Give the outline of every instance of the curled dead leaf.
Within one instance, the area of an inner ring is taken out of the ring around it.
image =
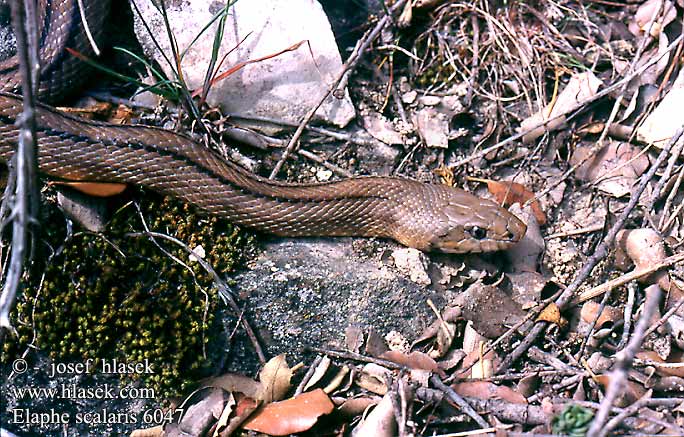
[[[122,193],[128,187],[125,184],[97,182],[80,182],[58,181],[52,181],[50,185],[66,186],[87,195],[95,197],[111,197]]]
[[[556,324],[560,326],[563,324],[561,315],[559,307],[553,302],[552,302],[543,309],[537,318],[537,321],[543,321]]]
[[[266,403],[282,399],[290,388],[290,383],[292,375],[292,371],[289,367],[286,361],[285,354],[281,354],[273,358],[266,363],[259,374],[259,379],[262,385],[263,390],[261,399]]]
[[[473,397],[481,399],[501,399],[508,402],[518,404],[527,404],[527,400],[524,396],[507,386],[500,386],[488,381],[467,381],[454,384],[452,387],[460,396]]]
[[[497,203],[508,207],[518,202],[521,205],[531,200],[530,205],[537,221],[540,225],[544,225],[547,221],[546,216],[539,203],[535,198],[535,194],[527,189],[524,185],[518,183],[507,181],[482,180],[487,183],[488,191],[495,197]]]
[[[582,307],[580,315],[582,320],[587,323],[593,323],[596,319],[596,329],[600,329],[607,324],[613,325],[623,319],[624,314],[620,309],[610,306],[605,306],[601,314],[597,314],[601,306],[598,302],[588,301]]]
[[[315,425],[319,417],[333,411],[334,405],[328,396],[322,389],[317,389],[311,392],[304,393],[294,398],[283,401],[275,402],[266,405],[251,416],[243,424],[243,428],[275,436],[282,436],[306,431]]]

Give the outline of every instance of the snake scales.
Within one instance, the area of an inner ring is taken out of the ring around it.
[[[422,250],[436,250],[452,253],[481,252],[507,249],[525,234],[526,227],[520,220],[493,202],[476,197],[462,190],[441,185],[426,184],[402,178],[376,177],[354,178],[332,183],[294,184],[269,180],[255,175],[222,158],[184,135],[157,128],[132,125],[116,125],[86,120],[63,114],[53,108],[40,104],[36,111],[39,169],[44,175],[63,180],[109,182],[137,184],[191,203],[208,212],[245,226],[282,236],[374,236],[394,239],[402,244]],[[76,0],[39,0],[39,36],[41,65],[39,99],[44,102],[56,102],[77,88],[84,66],[64,49],[68,47],[92,57],[92,48],[87,40]],[[17,59],[12,57],[0,63],[0,161],[9,161],[14,151],[18,134],[16,123],[22,108],[22,98],[12,93],[20,87]],[[85,0],[83,13],[96,40],[100,39],[109,7],[109,1]]]

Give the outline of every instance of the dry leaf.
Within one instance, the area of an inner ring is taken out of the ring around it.
[[[499,386],[493,383],[486,381],[468,381],[457,383],[452,385],[452,388],[461,396],[473,397],[481,399],[501,399],[507,402],[518,404],[527,404],[526,398],[509,387],[505,386]]]
[[[164,433],[163,425],[159,425],[154,427],[142,429],[137,429],[131,432],[130,437],[163,437]]]
[[[276,401],[284,398],[290,388],[291,384],[292,371],[289,367],[286,361],[285,354],[281,354],[269,360],[264,366],[259,375],[259,379],[262,385],[263,390],[261,399],[266,403]]]
[[[622,250],[634,263],[637,270],[648,269],[658,264],[667,258],[664,242],[659,234],[655,231],[649,228],[638,229],[622,230],[617,235],[617,246],[618,250]],[[669,274],[664,269],[651,275],[638,279],[643,283],[652,283],[657,282],[660,287],[664,290],[670,290],[670,285]]]
[[[350,351],[355,353],[359,353],[363,344],[363,330],[359,326],[351,325],[345,329],[345,343],[346,349]]]
[[[614,325],[623,319],[624,313],[618,308],[606,305],[599,316],[598,312],[601,306],[598,302],[589,301],[583,304],[580,315],[582,320],[587,323],[590,324],[596,320],[595,328],[600,329],[604,328],[606,324]]]
[[[570,164],[575,165],[583,162],[576,171],[576,177],[581,180],[591,182],[597,185],[600,190],[616,197],[628,196],[637,180],[650,165],[649,157],[643,154],[641,149],[630,144],[616,141],[612,141],[592,157],[588,157],[593,146],[587,145],[578,147],[571,157]]]
[[[264,406],[243,423],[243,428],[249,430],[260,432],[274,436],[282,436],[306,431],[316,424],[319,417],[333,411],[334,405],[328,396],[320,388],[310,392],[304,393],[294,398],[278,402],[273,402]]]
[[[649,30],[649,24],[655,13],[658,14],[650,30],[650,36],[657,37],[665,26],[676,19],[677,13],[672,2],[668,0],[648,0],[640,5],[635,14],[628,27],[630,32],[636,36],[642,36],[645,32]],[[663,5],[662,9],[659,7]]]
[[[306,391],[313,386],[322,379],[325,374],[332,363],[331,359],[327,356],[323,356],[321,360],[315,369],[313,374],[305,386],[303,391]]]
[[[358,373],[356,380],[356,384],[360,387],[377,394],[382,395],[386,394],[388,388],[385,382],[385,377],[391,373],[388,369],[379,365],[373,363],[369,363],[363,366],[362,371]]]
[[[230,393],[241,393],[253,399],[260,399],[260,397],[263,392],[262,384],[254,380],[243,375],[229,373],[220,376],[203,380],[201,386],[204,387],[219,387]]]
[[[385,359],[412,369],[418,369],[427,370],[443,374],[442,371],[437,364],[435,360],[423,352],[415,351],[408,354],[398,351],[387,351],[380,356],[380,358]]]
[[[377,397],[361,397],[357,398],[347,399],[335,410],[340,414],[345,417],[352,417],[360,415],[370,407],[379,403],[381,398]]]
[[[638,352],[635,357],[646,362],[650,366],[654,367],[659,375],[664,376],[674,376],[684,378],[684,352],[679,351],[671,355],[667,360],[663,360],[656,352],[643,350]]]
[[[229,419],[231,415],[237,404],[234,396],[231,392],[228,398],[215,426],[215,430],[211,437],[219,437],[219,431],[225,428],[229,423]]]
[[[528,190],[522,185],[518,183],[507,181],[500,182],[491,180],[486,180],[489,192],[493,195],[498,203],[508,207],[516,203],[523,204],[528,201],[535,198],[535,194]],[[547,220],[545,215],[538,201],[534,199],[530,205],[537,221],[540,225],[544,225]]]
[[[546,131],[552,131],[557,129],[565,123],[565,116],[562,116],[536,129],[529,130],[544,120],[548,120],[569,111],[578,106],[578,104],[595,95],[602,81],[596,77],[593,73],[587,71],[582,73],[574,74],[570,79],[565,87],[559,94],[556,99],[540,111],[533,115],[522,121],[519,130],[520,132],[530,131],[522,138],[525,143],[532,142]]]
[[[128,186],[124,184],[93,182],[80,182],[58,181],[52,181],[49,185],[54,185],[65,186],[76,190],[84,194],[95,197],[111,197],[122,193]]]
[[[652,143],[656,146],[662,148],[672,137],[676,131],[681,125],[681,102],[684,101],[684,69],[682,69],[671,88],[652,112],[646,118],[641,126],[637,130],[640,138],[647,143]]]
[[[237,401],[237,404],[235,410],[235,415],[230,420],[226,428],[219,432],[219,437],[225,437],[232,436],[235,432],[242,424],[261,404],[261,402],[238,393],[235,397]]]
[[[562,319],[561,315],[560,310],[556,304],[552,302],[544,308],[537,318],[537,321],[544,321],[560,325],[562,324]]]
[[[648,391],[640,384],[631,380],[627,380],[625,385],[621,388],[620,392],[614,404],[619,407],[625,407],[632,404],[636,401],[644,396]],[[609,372],[608,374],[599,375],[593,378],[605,389],[608,388],[612,376]]]
[[[364,437],[368,436],[379,437],[394,437],[397,431],[392,402],[389,394],[386,394],[378,404],[368,415],[363,422],[356,427],[352,433],[352,437]]]

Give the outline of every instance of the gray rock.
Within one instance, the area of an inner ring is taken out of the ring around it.
[[[221,73],[243,62],[275,54],[301,41],[308,41],[295,50],[249,65],[213,85],[207,101],[213,106],[220,105],[224,111],[235,115],[279,118],[291,122],[298,122],[320,99],[329,89],[335,76],[341,71],[342,62],[330,25],[320,5],[316,0],[270,0],[255,2],[238,1],[230,7],[218,60],[228,53],[221,67]],[[191,0],[167,2],[168,19],[180,51],[185,50],[206,25],[225,7],[225,1],[212,1]],[[184,78],[191,90],[202,86],[211,56],[215,25],[205,31],[186,53],[182,61]],[[343,127],[356,115],[347,91],[339,98],[330,96],[315,115],[320,119]],[[155,3],[151,0],[136,2],[153,35],[169,59],[173,59],[164,21]],[[174,77],[170,67],[153,42],[149,32],[142,25],[140,17],[135,14],[135,32],[148,56],[159,63],[168,77]]]
[[[306,346],[340,347],[344,345],[345,327],[355,324],[366,331],[371,327],[383,335],[394,329],[413,340],[434,317],[426,304],[428,298],[444,302],[435,296],[435,292],[412,282],[397,271],[390,261],[384,262],[374,246],[364,253],[354,248],[361,246],[373,246],[373,240],[339,239],[276,239],[265,244],[262,252],[250,269],[236,277],[236,289],[247,303],[250,318],[266,344],[269,354],[288,353],[288,360],[300,356]]]

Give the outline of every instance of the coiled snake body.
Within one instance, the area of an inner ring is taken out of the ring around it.
[[[39,169],[42,173],[61,180],[111,182],[141,185],[164,194],[169,194],[239,224],[282,236],[373,236],[391,238],[405,245],[423,250],[438,250],[451,253],[482,252],[506,249],[521,238],[527,228],[520,220],[493,202],[447,186],[426,184],[406,179],[385,177],[365,177],[320,184],[291,184],[261,178],[222,158],[184,135],[157,128],[133,125],[123,126],[85,120],[63,114],[48,106],[41,105],[36,109]],[[80,61],[65,53],[65,46],[90,56],[91,48],[86,39],[76,0],[53,1],[40,0],[42,29],[40,34],[41,80],[38,97],[44,101],[56,101],[68,93],[82,75]],[[10,92],[19,88],[17,59],[10,58],[0,63],[0,160],[7,161],[13,154],[18,133],[15,121],[21,112],[22,98]],[[99,38],[108,7],[107,1],[90,0],[84,2],[84,12],[95,38]]]

